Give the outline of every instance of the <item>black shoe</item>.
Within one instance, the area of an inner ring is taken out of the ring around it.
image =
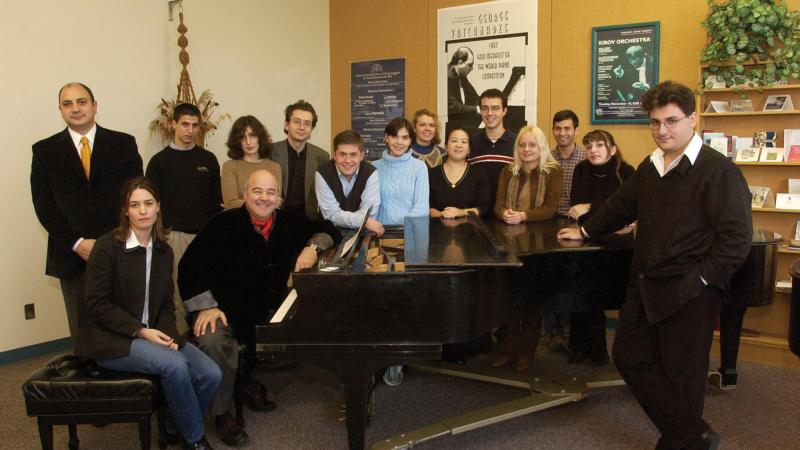
[[[175,445],[182,441],[181,437],[177,434],[175,434],[165,430],[163,433],[164,440],[167,445]]]
[[[222,441],[229,446],[237,446],[243,444],[248,440],[248,436],[245,430],[240,426],[232,415],[228,412],[221,415],[215,416],[214,421],[215,427]]]
[[[583,352],[577,351],[570,354],[570,355],[567,362],[570,364],[579,364],[582,362],[586,359],[586,354]]]
[[[709,429],[700,436],[697,440],[693,441],[690,445],[685,448],[688,450],[716,450],[720,443],[721,439],[720,435],[713,431],[714,430]]]
[[[603,349],[603,351],[595,352],[590,356],[590,360],[593,365],[600,366],[609,364],[610,360],[608,352]]]
[[[268,391],[266,387],[259,383],[253,380],[245,381],[241,387],[243,396],[250,408],[256,411],[263,412],[267,412],[275,410],[276,404],[268,399]]]
[[[185,448],[188,450],[213,450],[213,448],[208,442],[204,435],[199,441],[192,443],[185,443]]]

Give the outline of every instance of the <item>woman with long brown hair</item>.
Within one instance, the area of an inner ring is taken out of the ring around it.
[[[127,181],[122,189],[119,226],[96,241],[87,266],[86,298],[79,311],[79,330],[76,354],[95,359],[99,366],[113,370],[129,371],[158,375],[174,424],[190,449],[211,449],[205,438],[203,415],[221,380],[221,371],[210,358],[179,334],[175,325],[172,273],[174,253],[166,242],[160,214],[160,195],[154,183],[144,176]]]

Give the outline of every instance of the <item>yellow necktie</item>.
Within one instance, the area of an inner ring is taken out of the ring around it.
[[[90,168],[91,152],[88,139],[85,137],[81,137],[80,143],[82,144],[80,152],[80,156],[87,180],[89,178]]]

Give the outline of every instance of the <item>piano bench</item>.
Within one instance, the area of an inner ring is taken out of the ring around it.
[[[77,432],[77,424],[137,423],[141,449],[150,449],[150,420],[153,413],[158,411],[159,447],[166,448],[167,442],[163,430],[164,415],[161,407],[163,403],[158,378],[142,374],[112,371],[98,366],[93,360],[73,355],[63,355],[51,359],[45,366],[35,371],[22,386],[28,416],[37,417],[41,446],[43,450],[53,450],[53,425],[69,425],[69,450],[76,450],[80,447]]]

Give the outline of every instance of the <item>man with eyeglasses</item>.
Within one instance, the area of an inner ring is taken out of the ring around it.
[[[311,132],[317,123],[317,115],[312,105],[304,100],[299,100],[286,107],[284,129],[287,139],[274,144],[270,159],[279,164],[283,173],[282,184],[282,190],[284,197],[283,208],[308,217],[313,220],[321,219],[314,186],[314,177],[319,166],[330,160],[329,154],[324,150],[308,142],[311,136]]]
[[[504,127],[503,119],[507,112],[507,98],[502,91],[493,88],[485,91],[480,95],[479,102],[480,114],[485,128],[479,131],[470,138],[470,156],[468,162],[482,168],[487,175],[491,189],[491,207],[487,210],[490,217],[494,208],[499,178],[502,168],[513,161],[513,146],[517,135]]]
[[[647,91],[641,99],[642,108],[649,114],[652,137],[658,147],[639,166],[636,171],[582,228],[565,228],[558,232],[558,239],[588,239],[606,234],[636,220],[637,232],[631,269],[632,278],[620,316],[612,352],[615,364],[630,390],[661,434],[656,449],[715,449],[721,439],[702,418],[705,389],[713,332],[730,279],[749,253],[752,235],[750,208],[751,195],[744,177],[732,162],[705,144],[694,131],[697,117],[694,93],[687,87],[667,80]]]

